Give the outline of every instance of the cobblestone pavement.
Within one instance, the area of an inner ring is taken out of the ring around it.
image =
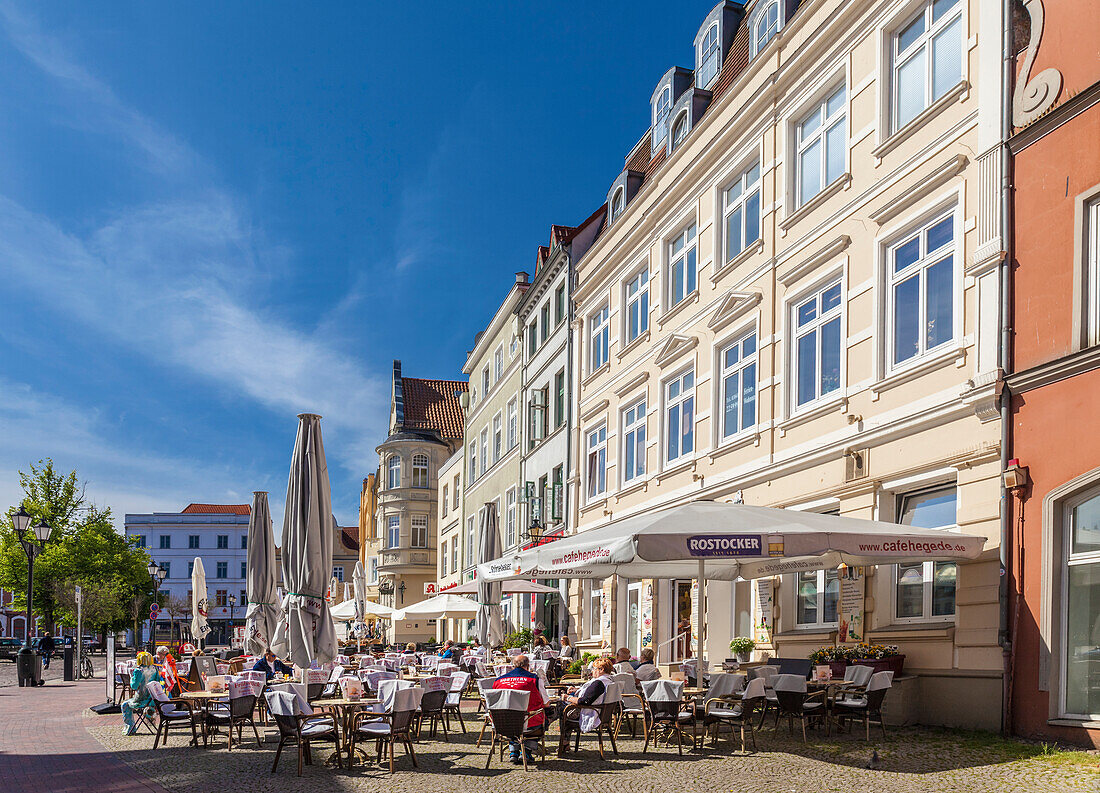
[[[0,688],[11,686],[17,686],[18,681],[15,661],[0,661]],[[43,677],[48,686],[52,682],[60,682],[63,678],[63,660],[59,653],[52,660],[49,668],[43,671]],[[102,681],[105,663],[105,654],[92,654],[94,674]]]
[[[582,739],[580,754],[561,759],[555,756],[556,734],[551,735],[548,758],[528,774],[495,758],[490,769],[485,771],[486,746],[475,748],[476,733],[455,736],[449,741],[425,739],[416,749],[421,766],[416,772],[398,750],[398,771],[392,778],[382,766],[361,763],[351,771],[328,767],[320,760],[331,755],[329,747],[313,752],[317,765],[307,766],[301,780],[295,776],[296,752],[284,752],[277,775],[270,774],[276,732],[269,728],[263,750],[246,740],[244,747],[227,753],[223,739],[210,749],[190,749],[183,737],[174,737],[168,747],[152,750],[152,736],[125,738],[116,717],[91,723],[88,731],[135,768],[176,793],[256,793],[260,791],[313,791],[320,784],[337,791],[414,790],[451,790],[474,787],[481,791],[517,791],[517,785],[533,784],[536,791],[597,789],[604,793],[619,791],[777,791],[879,791],[902,793],[936,791],[1085,791],[1100,792],[1100,756],[1093,754],[1048,754],[1040,746],[1004,741],[987,734],[920,729],[892,730],[888,741],[865,742],[859,736],[811,737],[809,745],[767,727],[758,737],[759,752],[743,756],[723,739],[718,748],[678,756],[674,747],[642,754],[642,741],[622,738],[617,757],[601,761],[593,738]],[[866,768],[874,750],[878,755],[874,770]]]

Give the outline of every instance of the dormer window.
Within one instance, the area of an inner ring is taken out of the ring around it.
[[[614,223],[622,214],[625,208],[625,192],[624,188],[619,188],[615,193],[611,202],[610,223]]]
[[[668,117],[671,111],[672,104],[671,87],[665,85],[657,102],[654,106],[654,114],[652,132],[652,145],[654,149],[663,146],[668,132]]]
[[[708,30],[699,44],[697,54],[696,87],[707,89],[718,74],[720,65],[719,28],[717,21]]]
[[[780,13],[780,6],[778,0],[767,0],[760,4],[760,8],[753,14],[750,28],[752,47],[752,57],[758,55],[778,32],[782,24]]]
[[[673,126],[671,146],[674,151],[678,146],[687,136],[689,129],[688,116],[685,111],[679,115]]]

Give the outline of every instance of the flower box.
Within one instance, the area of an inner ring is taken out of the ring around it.
[[[862,665],[871,666],[874,672],[888,671],[893,672],[896,677],[902,673],[905,657],[904,653],[886,658],[878,659],[862,659],[853,661],[850,663]]]

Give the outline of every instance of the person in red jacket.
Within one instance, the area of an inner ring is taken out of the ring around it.
[[[529,658],[525,655],[520,655],[515,658],[515,668],[495,679],[493,689],[509,689],[529,692],[530,696],[527,710],[528,714],[527,729],[533,730],[544,726],[546,719],[544,708],[548,698],[541,679],[535,674],[529,671]],[[522,764],[519,741],[511,741],[511,763]],[[528,762],[534,762],[535,739],[527,739],[524,748]]]

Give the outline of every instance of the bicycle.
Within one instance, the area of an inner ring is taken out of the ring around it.
[[[80,666],[78,674],[78,679],[90,679],[94,678],[94,670],[92,661],[89,655],[83,654],[81,656]]]

